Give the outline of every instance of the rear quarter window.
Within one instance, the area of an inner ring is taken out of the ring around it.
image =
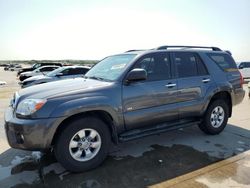
[[[214,61],[223,71],[227,72],[238,71],[237,66],[233,59],[230,55],[224,54],[218,54],[211,53],[207,54],[213,62]]]

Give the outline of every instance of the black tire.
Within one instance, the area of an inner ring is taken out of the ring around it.
[[[215,135],[221,133],[224,129],[227,124],[228,119],[229,115],[229,107],[227,103],[223,100],[218,99],[218,100],[213,101],[210,103],[206,112],[201,123],[199,124],[199,128],[205,133],[211,135]],[[222,108],[224,112],[224,118],[220,126],[218,127],[214,127],[211,122],[211,115],[213,111],[216,107],[222,107]]]
[[[105,159],[108,153],[111,140],[111,138],[109,130],[106,124],[101,120],[97,118],[93,117],[83,117],[85,118],[77,119],[75,120],[68,125],[67,126],[60,134],[57,138],[56,141],[54,150],[56,159],[61,163],[64,168],[72,172],[81,172],[89,170],[94,168],[100,165]],[[87,161],[78,161],[72,157],[70,153],[69,146],[70,141],[75,134],[79,131],[83,129],[89,129],[87,128],[97,131],[101,138],[101,146],[95,157]]]

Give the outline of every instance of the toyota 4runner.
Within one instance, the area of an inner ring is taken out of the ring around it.
[[[245,93],[242,86],[243,80],[230,52],[221,50],[216,47],[186,46],[163,46],[150,50],[131,50],[124,53],[107,57],[94,66],[83,78],[72,79],[42,84],[23,89],[15,93],[10,105],[5,114],[5,129],[10,147],[28,150],[47,150],[52,148],[58,161],[67,169],[74,172],[89,170],[101,164],[107,156],[111,142],[116,143],[122,142],[145,136],[196,124],[204,133],[213,135],[218,134],[223,130],[232,114],[232,106],[242,102]]]

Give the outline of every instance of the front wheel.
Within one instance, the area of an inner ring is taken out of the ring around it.
[[[199,124],[200,129],[207,134],[213,135],[218,134],[223,131],[227,123],[229,115],[229,108],[225,101],[221,100],[216,100],[210,103],[212,104],[209,105],[205,115],[201,123],[202,124]]]
[[[96,167],[102,163],[107,156],[110,143],[111,139],[110,138],[110,134],[107,126],[104,122],[99,119],[92,117],[87,117],[85,118],[78,119],[70,123],[60,134],[56,142],[55,147],[55,155],[58,161],[68,170],[74,172],[80,172],[89,170]]]

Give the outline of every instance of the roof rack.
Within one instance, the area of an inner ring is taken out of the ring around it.
[[[165,48],[165,50],[169,48],[193,48],[208,49],[212,49],[214,51],[223,51],[221,49],[217,47],[213,47],[199,46],[188,46],[177,45],[173,46],[161,46],[156,48],[156,50],[164,50]]]
[[[124,53],[129,52],[140,51],[144,51],[141,49],[132,49],[134,50],[129,50]]]

